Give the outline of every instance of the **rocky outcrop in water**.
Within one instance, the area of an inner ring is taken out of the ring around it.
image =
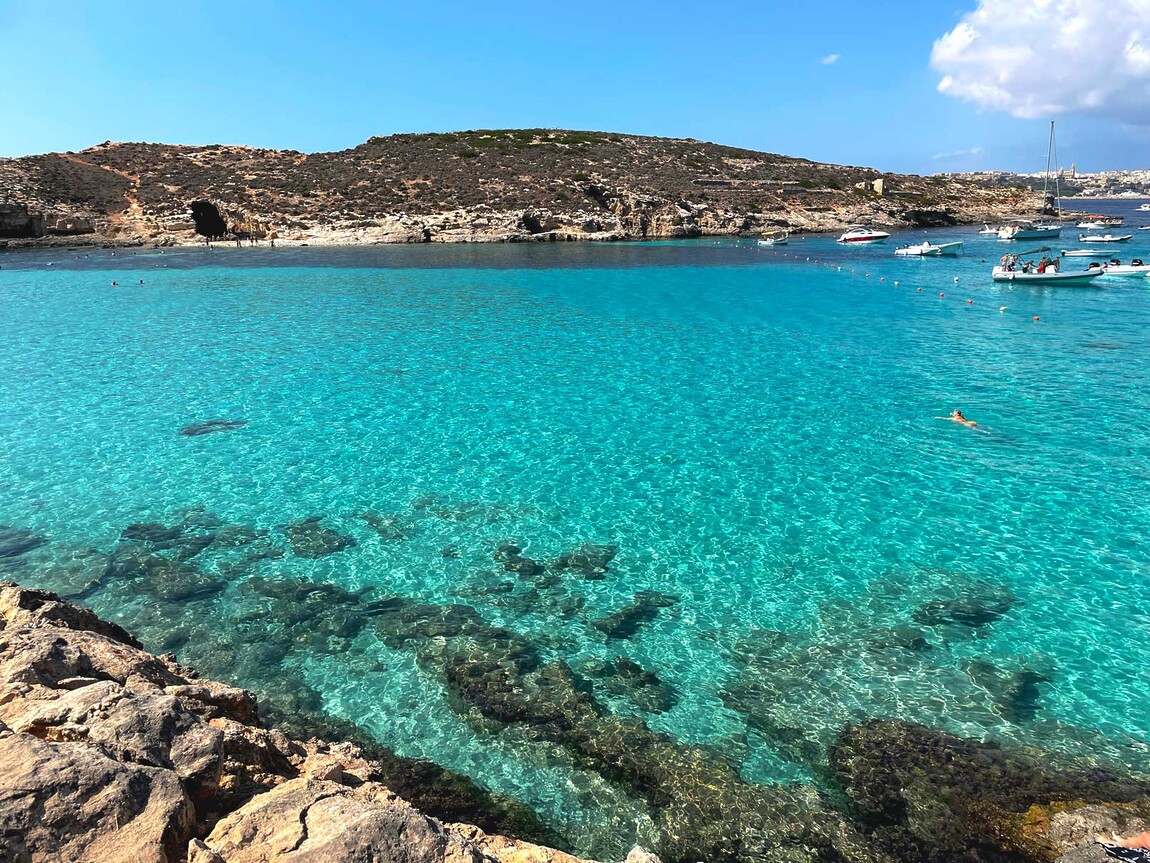
[[[203,679],[171,657],[150,655],[124,630],[45,591],[24,589],[8,582],[0,584],[0,859],[21,863],[68,860],[77,863],[219,863],[392,860],[408,863],[570,863],[575,859],[556,850],[490,834],[470,825],[442,823],[421,813],[379,780],[393,766],[367,759],[355,745],[296,740],[259,724],[256,700],[248,691]],[[430,767],[410,777],[427,792],[437,781]]]

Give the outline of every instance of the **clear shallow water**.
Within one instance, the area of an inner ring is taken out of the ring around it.
[[[73,592],[90,585],[129,523],[179,523],[193,507],[269,532],[260,548],[288,548],[281,527],[314,514],[358,544],[321,558],[245,558],[247,547],[206,550],[189,561],[214,588],[173,597],[112,580],[87,594],[86,602],[205,671],[356,722],[402,754],[425,756],[538,808],[579,850],[606,858],[652,830],[644,807],[555,748],[529,742],[515,729],[478,731],[457,715],[435,669],[379,642],[370,625],[345,637],[287,619],[260,579],[303,579],[434,603],[465,603],[583,671],[625,655],[675,687],[675,706],[654,714],[598,681],[599,700],[685,742],[715,746],[753,782],[807,781],[844,722],[880,714],[1146,769],[1150,491],[1149,287],[1143,279],[1111,280],[1105,288],[998,288],[987,271],[1007,246],[960,229],[968,254],[959,260],[894,260],[892,246],[923,236],[909,232],[884,246],[845,250],[824,237],[769,250],[747,241],[578,246],[176,251],[160,253],[58,252],[0,256],[0,522],[40,531],[50,543],[4,564],[17,580]],[[510,540],[544,563],[589,541],[618,545],[606,578],[539,587],[503,571],[492,552]],[[609,639],[590,622],[626,606],[641,589],[680,597],[627,638]],[[236,431],[184,438],[179,428],[211,417],[248,420]],[[980,424],[977,431],[935,419],[957,406]],[[358,516],[378,512],[403,538],[381,535]],[[1150,240],[1119,255],[1150,258]]]

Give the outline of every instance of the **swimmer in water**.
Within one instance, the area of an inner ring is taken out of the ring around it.
[[[949,416],[941,417],[936,417],[936,419],[944,419],[959,423],[972,428],[978,426],[977,422],[967,419],[959,409],[955,409]]]

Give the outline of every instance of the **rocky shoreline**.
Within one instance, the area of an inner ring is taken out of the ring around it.
[[[489,822],[509,835],[462,822],[450,784],[430,766],[404,776],[354,743],[298,739],[263,723],[253,693],[200,677],[172,655],[150,655],[130,633],[51,592],[0,583],[0,857],[12,861],[144,861],[150,863],[403,860],[412,863],[578,863],[578,858],[513,834],[546,831],[504,806]],[[528,643],[464,610],[399,601],[379,603],[375,626],[386,643],[413,645],[420,660],[442,664],[449,687],[489,723],[522,726],[535,738],[557,744],[648,802],[659,815],[662,858],[671,861],[906,861],[1101,861],[1106,856],[1090,839],[1096,831],[1139,832],[1150,826],[1150,784],[1091,765],[1056,768],[1041,752],[1005,750],[917,725],[874,719],[846,726],[830,749],[825,779],[838,792],[828,797],[799,786],[749,785],[712,756],[648,729],[643,721],[610,716],[563,663],[537,666]],[[570,567],[594,567],[592,549],[565,562]],[[636,847],[627,863],[652,863],[653,855]],[[661,607],[663,597],[636,597],[636,607]],[[508,548],[507,561],[526,561]]]

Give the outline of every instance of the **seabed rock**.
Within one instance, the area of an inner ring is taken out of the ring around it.
[[[601,580],[605,578],[608,571],[608,565],[614,559],[618,550],[615,545],[609,545],[586,543],[577,550],[561,554],[549,565],[553,570],[578,573],[584,578],[590,580]]]
[[[602,618],[592,620],[592,625],[611,639],[628,639],[636,633],[640,626],[656,619],[660,609],[670,607],[680,602],[678,597],[650,590],[636,592],[632,604]]]
[[[19,556],[40,546],[47,542],[47,538],[28,530],[0,524],[0,558],[10,558]]]
[[[244,419],[211,419],[190,424],[181,428],[178,433],[183,436],[193,437],[237,429],[246,425],[248,421]]]
[[[342,551],[357,544],[355,538],[341,534],[333,529],[322,526],[322,516],[312,516],[303,520],[291,523],[284,529],[294,554],[299,557],[314,559]]]

